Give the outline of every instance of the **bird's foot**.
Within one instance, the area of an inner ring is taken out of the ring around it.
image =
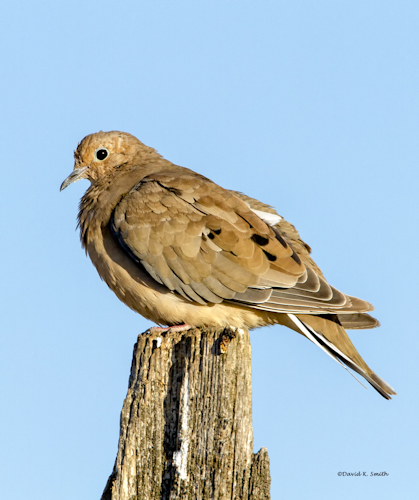
[[[150,333],[160,333],[177,332],[181,332],[189,330],[193,328],[193,326],[184,323],[184,324],[179,325],[175,325],[168,327],[151,327],[150,329]]]

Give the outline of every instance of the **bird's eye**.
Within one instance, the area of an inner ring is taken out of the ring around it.
[[[100,148],[95,151],[95,158],[100,161],[102,161],[106,159],[109,155],[109,151],[105,148]]]

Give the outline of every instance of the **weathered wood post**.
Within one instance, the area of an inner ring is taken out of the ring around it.
[[[222,500],[227,499],[268,500],[270,484],[269,460],[266,448],[262,448],[257,454],[253,454],[252,410],[251,401],[251,349],[248,331],[241,330],[193,329],[185,332],[152,333],[148,331],[138,337],[134,352],[128,392],[122,409],[119,448],[114,468],[103,493],[102,500]]]

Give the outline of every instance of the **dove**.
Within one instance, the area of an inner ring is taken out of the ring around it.
[[[396,393],[388,384],[369,368],[352,343],[345,329],[364,329],[378,327],[378,321],[368,314],[374,307],[364,300],[345,294],[329,284],[312,258],[310,246],[303,242],[294,226],[285,220],[270,206],[236,191],[225,189],[199,173],[172,163],[130,134],[118,131],[100,132],[85,136],[74,153],[74,171],[62,182],[61,191],[80,179],[88,179],[91,184],[80,201],[78,219],[82,244],[101,277],[121,301],[139,314],[161,326],[184,328],[197,327],[242,328],[249,329],[276,324],[284,325],[304,336],[341,364],[362,376],[387,400]]]

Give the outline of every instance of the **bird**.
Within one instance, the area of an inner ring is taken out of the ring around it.
[[[74,152],[74,169],[61,185],[61,191],[78,180],[87,179],[91,184],[79,203],[78,224],[82,245],[100,276],[121,301],[137,313],[163,327],[192,328],[215,327],[220,328],[249,329],[276,324],[284,325],[307,338],[339,363],[360,375],[385,399],[397,393],[367,365],[352,343],[345,329],[369,329],[380,325],[369,313],[374,308],[369,302],[343,293],[328,283],[322,272],[312,259],[310,246],[303,241],[294,226],[278,214],[274,208],[240,192],[226,189],[193,170],[173,164],[129,133],[117,131],[100,132],[85,136]]]

